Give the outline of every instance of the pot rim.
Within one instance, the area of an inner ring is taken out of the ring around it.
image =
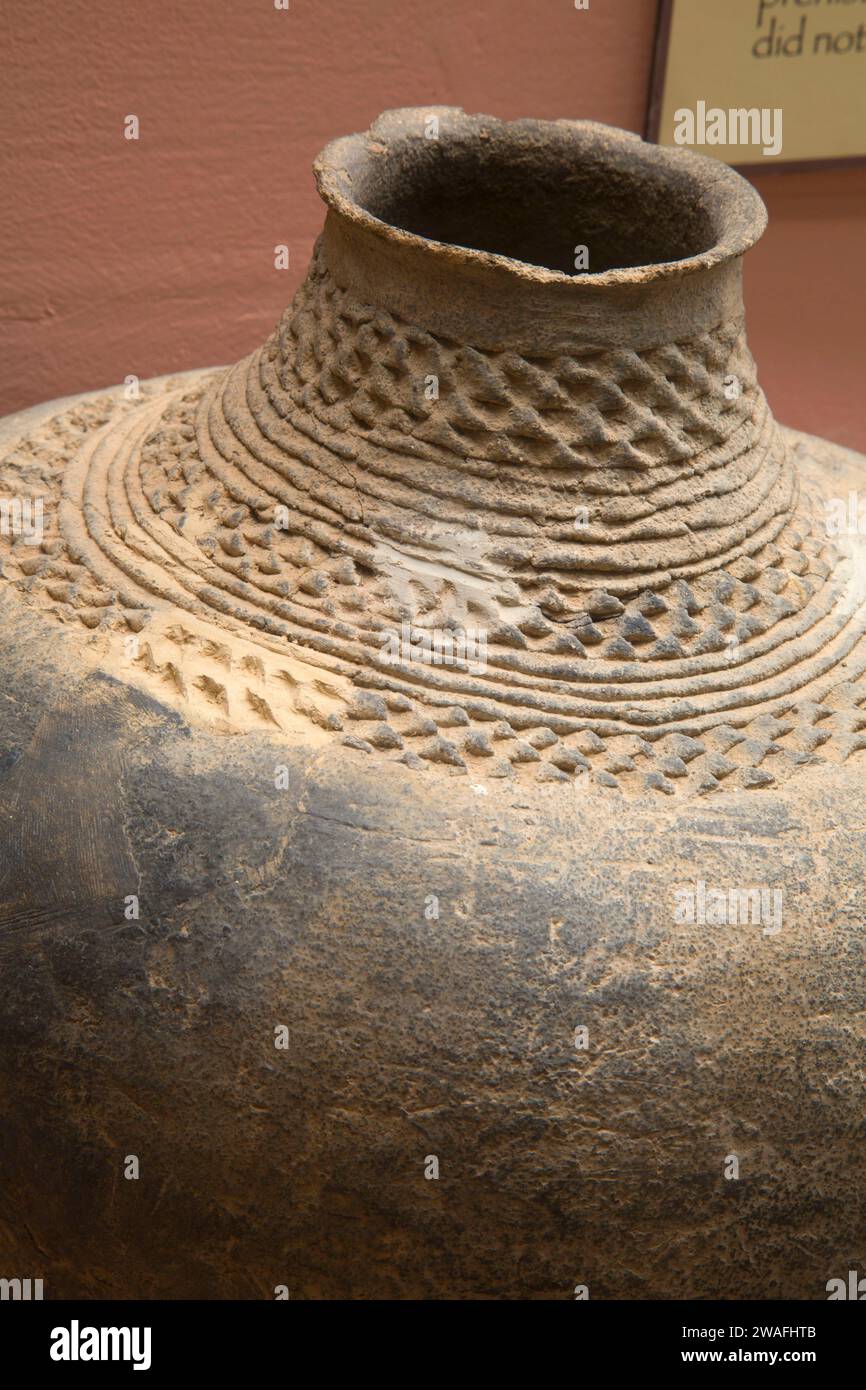
[[[651,144],[632,132],[594,121],[523,119],[507,121],[484,115],[469,115],[461,107],[401,107],[382,113],[366,131],[338,138],[328,143],[312,164],[319,195],[333,213],[396,248],[410,248],[465,269],[486,267],[514,280],[565,286],[577,296],[584,289],[612,286],[638,286],[684,278],[737,259],[755,244],[767,226],[767,210],[757,190],[731,167],[715,159],[686,150]],[[442,139],[487,141],[492,130],[518,140],[552,140],[561,144],[563,134],[573,141],[576,154],[610,161],[611,168],[640,170],[643,176],[678,184],[698,197],[714,231],[714,244],[690,256],[573,275],[501,253],[477,249],[411,232],[370,212],[359,200],[352,186],[380,159],[415,140],[425,144],[424,125],[433,116],[442,122]]]

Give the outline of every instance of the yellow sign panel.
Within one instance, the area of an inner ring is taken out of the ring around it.
[[[866,0],[664,0],[650,121],[650,136],[662,144],[684,146],[736,165],[775,165],[792,162],[866,158]]]

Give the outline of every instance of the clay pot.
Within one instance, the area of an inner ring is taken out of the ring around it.
[[[3,1273],[44,1278],[47,1297],[572,1298],[578,1286],[595,1298],[816,1298],[862,1259],[866,672],[862,538],[838,507],[866,484],[865,459],[773,423],[742,329],[741,257],[765,227],[759,196],[728,167],[590,123],[497,120],[427,109],[396,111],[326,150],[315,167],[328,216],[306,280],[269,341],[237,366],[61,402],[6,423],[2,496],[45,503],[41,532],[23,508],[3,541],[3,592],[0,1247]]]

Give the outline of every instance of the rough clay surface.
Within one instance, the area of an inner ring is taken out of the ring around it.
[[[612,345],[541,358],[444,339],[335,285],[321,254],[266,347],[234,368],[146,386],[139,401],[91,396],[6,433],[0,491],[48,499],[42,546],[1,536],[4,696],[0,710],[0,967],[3,971],[0,1190],[0,1253],[6,1266],[46,1277],[51,1297],[270,1297],[284,1283],[295,1297],[567,1297],[581,1283],[596,1297],[824,1298],[826,1281],[862,1264],[864,937],[866,657],[858,548],[827,539],[824,501],[863,484],[866,461],[774,425],[756,381],[739,318],[649,349]],[[697,882],[783,891],[783,930],[674,922],[675,889]],[[489,633],[486,669],[382,663],[382,634],[402,625],[478,627]],[[140,1157],[140,1181],[123,1180],[127,1154]],[[440,384],[435,406],[418,387],[432,372]],[[740,1181],[724,1180],[728,1155],[739,1157]],[[140,897],[140,920],[124,918],[129,893]],[[732,373],[743,389],[730,401],[720,387]]]

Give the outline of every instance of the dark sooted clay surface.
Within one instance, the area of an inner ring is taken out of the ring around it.
[[[862,1265],[866,667],[861,596],[822,528],[824,501],[863,484],[865,460],[773,424],[742,337],[738,257],[762,229],[761,205],[731,172],[591,125],[497,122],[441,112],[448,156],[469,178],[480,141],[555,172],[572,144],[611,167],[623,199],[699,180],[706,219],[681,222],[693,274],[656,266],[575,280],[370,227],[359,200],[411,221],[388,202],[414,169],[420,232],[459,235],[460,205],[441,206],[417,133],[427,112],[400,112],[325,152],[317,172],[332,212],[308,281],[267,346],[233,369],[146,384],[141,402],[89,397],[9,426],[0,483],[51,497],[42,547],[5,544],[0,703],[0,1116],[0,1261],[4,1273],[45,1278],[47,1297],[271,1298],[281,1285],[295,1298],[570,1298],[580,1284],[595,1298],[825,1298],[827,1281]],[[491,632],[488,670],[389,668],[376,660],[381,634],[407,610],[413,622],[473,621]],[[676,922],[676,890],[700,882],[728,889],[764,885],[783,894],[782,930]],[[440,411],[425,411],[413,385],[435,359],[444,386]],[[273,534],[273,502],[291,502],[296,530]],[[589,529],[576,540],[567,516],[584,499],[592,505]],[[513,255],[533,234],[521,213],[507,229]],[[728,371],[744,383],[738,401],[719,396]],[[604,241],[628,265],[628,237]],[[124,1178],[126,1156],[138,1156],[140,1179]],[[358,206],[341,205],[348,173]]]

